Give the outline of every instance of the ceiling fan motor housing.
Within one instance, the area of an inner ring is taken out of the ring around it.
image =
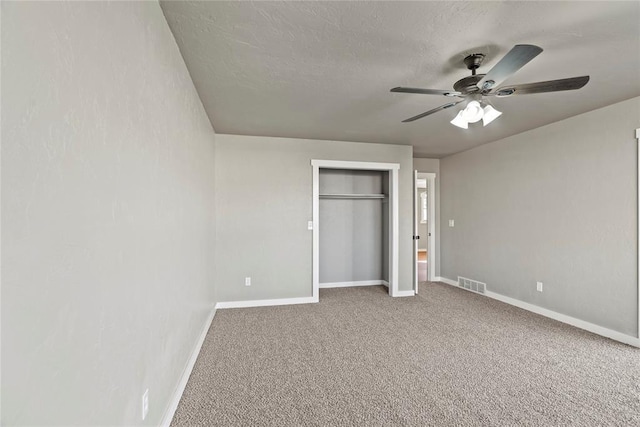
[[[484,77],[484,74],[476,75],[476,69],[480,67],[485,57],[485,55],[481,53],[474,53],[465,57],[463,61],[467,68],[472,71],[472,76],[464,78],[454,83],[454,90],[460,92],[464,95],[467,95],[479,92],[480,90],[476,84]]]
[[[460,92],[464,95],[467,95],[475,93],[480,92],[480,88],[476,85],[486,74],[478,74],[476,75],[469,76],[455,82],[453,86],[455,91]]]

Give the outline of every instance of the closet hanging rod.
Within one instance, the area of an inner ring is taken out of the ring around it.
[[[326,199],[383,199],[387,196],[384,194],[320,194],[318,197]]]

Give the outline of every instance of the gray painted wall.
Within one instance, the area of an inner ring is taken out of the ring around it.
[[[435,186],[435,198],[436,202],[435,207],[435,234],[436,242],[435,240],[436,247],[435,276],[440,276],[440,199],[440,184],[441,180],[440,173],[440,159],[418,158],[413,158],[413,168],[419,172],[426,173],[436,173]]]
[[[217,243],[216,262],[219,267],[216,273],[216,291],[218,301],[255,300],[277,298],[310,297],[312,290],[312,232],[307,229],[307,222],[312,220],[312,174],[311,159],[363,161],[400,163],[399,182],[400,236],[399,259],[399,290],[412,290],[412,148],[408,146],[229,135],[217,134],[216,139],[216,223]],[[246,287],[243,280],[248,276],[252,277],[252,286]],[[249,193],[254,196],[252,204],[247,203]]]
[[[441,210],[443,221],[441,238],[442,276],[455,280],[460,275],[486,282],[488,290],[637,337],[638,296],[637,279],[637,142],[633,131],[640,126],[640,97],[619,103],[473,149],[441,160]],[[544,293],[536,292],[536,281],[544,282]],[[448,218],[455,220],[455,228],[446,227]]]
[[[319,204],[320,216],[320,261],[319,280],[323,283],[361,281],[382,279],[383,248],[383,239],[382,210],[389,206],[380,199],[321,199]],[[319,194],[382,194],[382,173],[378,171],[364,171],[320,169]]]
[[[158,425],[213,305],[214,208],[214,134],[158,3],[148,2],[116,2],[50,3],[2,2],[2,277],[2,425]],[[141,422],[141,396],[148,387],[151,407],[146,423]]]
[[[383,171],[327,169],[320,169],[320,175],[319,190],[321,194],[382,194],[382,187]]]

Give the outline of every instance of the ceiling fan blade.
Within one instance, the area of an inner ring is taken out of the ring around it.
[[[543,51],[543,49],[534,45],[516,45],[477,83],[478,88],[484,91],[488,91],[500,84]]]
[[[457,96],[461,94],[460,92],[442,90],[428,89],[412,88],[402,87],[397,87],[390,90],[392,92],[408,93],[419,94],[442,95],[447,96]]]
[[[445,109],[450,108],[462,102],[464,102],[464,100],[454,102],[442,105],[426,112],[402,121],[402,123],[406,123],[414,121],[432,114]]]
[[[579,89],[586,85],[590,78],[589,76],[582,76],[577,77],[539,82],[502,87],[490,94],[502,97],[513,95],[533,94],[538,93],[572,90]]]

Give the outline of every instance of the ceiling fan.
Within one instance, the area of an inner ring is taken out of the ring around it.
[[[445,109],[453,107],[463,102],[468,102],[466,107],[450,122],[454,125],[463,128],[468,128],[468,123],[475,123],[482,119],[485,126],[502,114],[491,106],[484,98],[489,96],[503,97],[510,96],[581,89],[589,80],[589,76],[584,76],[524,84],[500,86],[503,82],[543,51],[540,47],[532,45],[515,45],[494,67],[485,74],[475,74],[485,57],[482,53],[471,54],[464,58],[465,65],[471,71],[472,75],[459,80],[453,84],[454,91],[400,87],[393,88],[390,92],[436,95],[458,98],[462,98],[407,119],[403,123],[414,121]]]

